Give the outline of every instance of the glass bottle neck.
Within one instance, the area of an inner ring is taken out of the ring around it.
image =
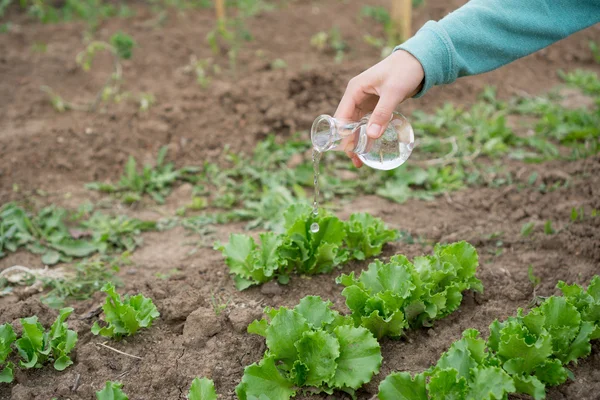
[[[360,125],[366,124],[367,120],[365,117],[359,121],[347,121],[334,118],[328,115],[320,115],[314,122],[311,129],[311,139],[314,148],[321,153],[327,151],[334,150],[359,153],[365,149],[367,142],[366,137],[361,137],[360,132]]]

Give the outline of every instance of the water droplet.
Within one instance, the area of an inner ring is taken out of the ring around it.
[[[317,233],[318,232],[320,228],[318,223],[314,222],[316,223],[312,223],[310,227],[310,231],[313,233]]]

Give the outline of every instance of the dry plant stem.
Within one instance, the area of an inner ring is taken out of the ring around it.
[[[104,347],[120,354],[136,359],[142,360],[143,358],[138,356],[132,355],[119,350],[105,344],[108,342],[103,342],[105,343],[96,343],[96,344]]]
[[[76,392],[80,384],[80,380],[81,376],[82,375],[78,374],[77,373],[75,381],[71,389],[71,392]]]
[[[0,272],[0,276],[5,276],[9,274],[10,272],[17,271],[24,272],[31,275],[35,277],[36,275],[34,271],[33,270],[23,266],[18,265],[14,265],[16,266],[9,267],[1,271]]]

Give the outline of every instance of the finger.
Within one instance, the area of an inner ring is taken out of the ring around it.
[[[367,126],[367,135],[375,139],[380,137],[383,133],[392,117],[393,112],[403,98],[402,94],[389,92],[384,92],[380,97],[378,102],[369,119]]]
[[[360,168],[363,164],[363,163],[356,154],[352,153],[350,156],[350,157],[352,160],[353,164],[356,168]]]
[[[353,120],[357,119],[357,116],[360,111],[359,106],[364,99],[369,95],[362,90],[359,85],[351,81],[350,81],[334,115],[335,118],[349,120]]]

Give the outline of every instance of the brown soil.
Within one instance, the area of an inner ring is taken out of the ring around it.
[[[158,103],[144,114],[132,103],[115,104],[98,113],[69,112],[58,114],[39,90],[41,84],[49,85],[67,99],[83,101],[92,97],[105,78],[108,60],[100,59],[91,74],[76,68],[74,57],[82,48],[82,24],[42,25],[18,14],[11,17],[17,24],[15,31],[0,36],[0,203],[26,197],[41,204],[52,202],[72,207],[100,196],[82,189],[85,182],[117,178],[129,154],[150,163],[159,147],[168,144],[178,165],[196,164],[216,159],[226,145],[237,151],[248,151],[270,131],[283,136],[308,128],[316,114],[333,112],[349,78],[378,61],[378,50],[364,44],[357,30],[381,35],[381,29],[357,20],[362,2],[313,2],[298,0],[284,8],[252,18],[248,25],[255,39],[242,49],[236,77],[224,72],[204,91],[182,70],[193,53],[199,58],[212,57],[227,70],[227,56],[213,57],[203,39],[214,23],[211,11],[170,12],[164,27],[148,23],[155,15],[142,6],[131,20],[112,19],[102,23],[97,36],[104,39],[120,29],[132,35],[139,45],[132,60],[124,63],[127,91],[153,93]],[[152,296],[162,315],[153,328],[111,345],[143,360],[123,356],[97,345],[101,340],[89,333],[95,317],[86,317],[103,301],[100,293],[88,301],[73,304],[76,310],[69,323],[79,334],[75,364],[62,373],[49,368],[18,373],[14,384],[0,386],[1,399],[92,399],[106,380],[122,380],[131,399],[183,399],[194,376],[212,377],[222,399],[231,399],[245,366],[260,359],[265,348],[262,338],[244,333],[248,323],[260,316],[264,306],[294,305],[309,293],[330,299],[339,310],[346,310],[340,288],[334,282],[338,272],[316,278],[295,277],[287,287],[271,284],[237,293],[219,253],[209,248],[189,246],[199,240],[178,228],[168,232],[144,234],[145,245],[132,254],[133,265],[123,268],[124,291]],[[367,211],[423,240],[414,244],[398,243],[385,247],[384,257],[399,253],[412,257],[432,251],[431,243],[468,239],[480,253],[479,277],[486,288],[483,295],[467,293],[460,309],[431,328],[408,332],[405,340],[382,342],[384,361],[380,374],[357,395],[360,399],[372,398],[379,383],[392,370],[418,372],[430,366],[467,327],[485,332],[495,318],[505,318],[529,303],[533,295],[526,271],[530,264],[543,281],[536,294],[551,295],[558,280],[585,283],[600,270],[600,218],[570,223],[570,208],[600,209],[600,157],[570,163],[558,162],[535,166],[510,162],[507,166],[527,176],[535,169],[548,184],[570,174],[569,186],[547,193],[515,187],[469,189],[427,202],[414,200],[398,206],[377,197],[359,197],[338,212],[343,218],[355,210]],[[423,99],[408,102],[401,108],[406,114],[418,109],[430,111],[447,101],[469,105],[485,85],[497,85],[502,99],[521,92],[542,93],[559,83],[555,70],[583,68],[599,71],[588,50],[588,39],[600,40],[598,25],[502,69],[435,90]],[[572,368],[576,380],[547,391],[549,399],[597,399],[600,392],[600,350],[597,343],[591,356]],[[56,316],[34,296],[0,297],[0,324],[37,314],[46,325]],[[310,36],[321,30],[329,30],[331,23],[339,26],[350,47],[343,64],[335,64],[331,54],[321,54],[309,46]],[[189,189],[177,188],[165,206],[131,210],[113,205],[115,211],[155,218],[189,201]],[[416,9],[415,26],[441,17],[465,1],[428,0],[423,8]],[[17,264],[41,268],[40,258],[20,251],[0,260],[0,269]],[[225,241],[230,232],[242,231],[242,224],[219,227],[214,238]],[[226,310],[216,317],[211,304],[213,296],[230,302]],[[522,238],[519,231],[526,220],[539,224],[532,237]],[[275,57],[287,61],[286,70],[273,70],[268,66]],[[546,237],[541,227],[550,218],[558,233]],[[347,265],[341,272],[360,271],[368,262]],[[32,52],[33,43],[47,43],[47,53]],[[37,188],[48,192],[48,197],[29,197]],[[166,280],[156,276],[176,269]]]

